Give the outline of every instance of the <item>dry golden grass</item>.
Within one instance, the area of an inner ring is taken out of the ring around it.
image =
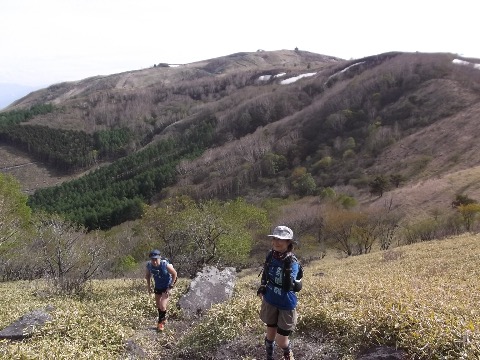
[[[45,294],[45,285],[38,282],[24,282],[4,283],[0,284],[0,299],[2,310],[0,317],[0,327],[4,327],[22,315],[34,309],[50,305],[55,308],[51,313],[54,320],[34,334],[32,338],[22,341],[14,342],[4,341],[0,342],[0,358],[11,359],[67,359],[71,358],[82,359],[104,359],[111,358],[111,354],[120,353],[123,349],[123,342],[132,331],[135,319],[145,316],[148,312],[147,302],[142,300],[135,281],[107,281],[105,282],[94,282],[91,297],[82,300],[73,298],[59,297],[49,298],[39,294]]]
[[[428,242],[396,249],[386,253],[381,252],[346,259],[322,261],[310,266],[304,285],[306,290],[302,295],[299,310],[302,315],[299,327],[306,330],[321,329],[344,341],[347,345],[388,343],[407,349],[410,355],[416,358],[441,359],[471,359],[480,357],[480,313],[478,309],[480,298],[480,287],[478,261],[480,255],[479,236],[465,236],[445,240]],[[317,276],[320,272],[325,275]]]
[[[346,359],[362,346],[387,344],[405,348],[411,358],[422,359],[472,359],[480,357],[480,270],[478,263],[480,256],[480,235],[464,235],[444,240],[427,242],[345,259],[337,259],[331,255],[305,266],[304,288],[299,295],[299,319],[297,337],[306,334],[324,334],[344,346]],[[236,286],[234,297],[228,302],[213,306],[200,322],[190,323],[182,327],[170,327],[162,339],[140,336],[142,323],[151,322],[156,316],[152,302],[146,295],[142,279],[93,281],[91,292],[85,299],[39,296],[46,290],[40,282],[0,283],[0,328],[4,327],[28,311],[50,304],[54,306],[53,321],[35,333],[33,337],[21,342],[0,341],[0,357],[8,359],[49,359],[53,358],[100,359],[123,358],[125,340],[132,338],[154,358],[162,352],[163,342],[168,342],[171,359],[188,349],[198,354],[206,353],[213,354],[216,347],[225,342],[236,341],[246,334],[261,334],[265,328],[258,318],[260,301],[255,294],[258,283],[257,270],[241,273]],[[181,288],[175,291],[171,304],[175,304],[188,282],[182,279]],[[171,305],[171,317],[181,321],[181,312]]]

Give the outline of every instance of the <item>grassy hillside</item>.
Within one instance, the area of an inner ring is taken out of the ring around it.
[[[458,237],[406,246],[383,252],[341,259],[330,256],[305,266],[304,288],[299,296],[299,320],[297,332],[292,336],[297,344],[305,344],[306,339],[313,337],[331,340],[335,343],[343,359],[349,359],[363,348],[380,344],[392,345],[406,350],[412,359],[472,359],[480,357],[480,314],[478,308],[480,289],[478,259],[480,255],[479,235],[464,235]],[[239,359],[250,360],[263,353],[262,339],[263,326],[257,316],[260,300],[255,296],[258,268],[241,272],[233,298],[228,302],[215,306],[199,321],[185,322],[180,311],[173,305],[186,288],[189,280],[182,280],[172,299],[171,316],[166,333],[158,335],[152,331],[156,316],[152,301],[145,293],[142,279],[105,280],[92,282],[91,292],[82,298],[59,297],[51,294],[45,284],[37,281],[0,283],[1,324],[2,328],[26,312],[39,307],[54,305],[53,320],[43,329],[39,329],[32,338],[21,342],[0,341],[0,357],[12,359],[49,359],[53,358],[100,359],[125,358],[125,344],[128,339],[143,351],[146,359],[170,358],[215,359],[225,358],[226,348]],[[312,355],[307,348],[297,347],[297,354]]]
[[[480,167],[476,166],[462,170],[453,171],[443,176],[418,181],[397,189],[393,189],[385,194],[383,198],[365,198],[369,208],[382,208],[385,204],[386,199],[392,200],[395,208],[408,209],[412,217],[415,216],[434,213],[436,211],[443,213],[450,205],[456,194],[463,193],[468,193],[473,199],[480,199]]]

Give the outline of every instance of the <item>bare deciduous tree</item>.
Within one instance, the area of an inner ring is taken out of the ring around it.
[[[51,215],[41,214],[36,221],[37,239],[35,244],[41,248],[41,256],[45,266],[44,270],[49,279],[52,280],[57,290],[63,293],[77,293],[82,291],[87,283],[98,271],[101,265],[105,263],[104,251],[105,249],[104,241],[98,238],[98,233],[87,234],[86,229],[75,224],[56,215]]]

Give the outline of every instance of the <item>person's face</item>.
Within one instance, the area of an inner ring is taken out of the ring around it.
[[[289,241],[288,240],[284,240],[273,237],[272,240],[272,248],[276,251],[280,252],[284,252],[287,251],[289,243]]]
[[[160,263],[160,259],[156,258],[151,258],[151,262],[153,266],[158,266]]]

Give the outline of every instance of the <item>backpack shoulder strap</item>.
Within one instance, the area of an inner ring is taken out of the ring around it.
[[[300,263],[300,262],[296,255],[292,252],[291,252],[286,256],[285,261],[292,263],[295,262]]]
[[[262,276],[261,280],[261,284],[264,285],[267,283],[267,276],[268,268],[271,262],[273,255],[273,251],[271,250],[267,253],[264,265],[259,275],[257,276]]]
[[[168,259],[164,258],[161,258],[161,262],[160,263],[162,270],[162,271],[166,272],[167,271],[167,267],[169,263]]]
[[[292,287],[292,283],[291,276],[293,259],[292,256],[293,255],[290,251],[283,260],[283,282],[282,287],[284,291],[290,291]]]
[[[291,264],[296,263],[298,264],[298,272],[296,278],[296,280],[301,280],[303,276],[303,268],[300,262],[296,256],[295,254],[291,253],[286,256],[284,264],[284,269],[290,269],[291,272]]]

